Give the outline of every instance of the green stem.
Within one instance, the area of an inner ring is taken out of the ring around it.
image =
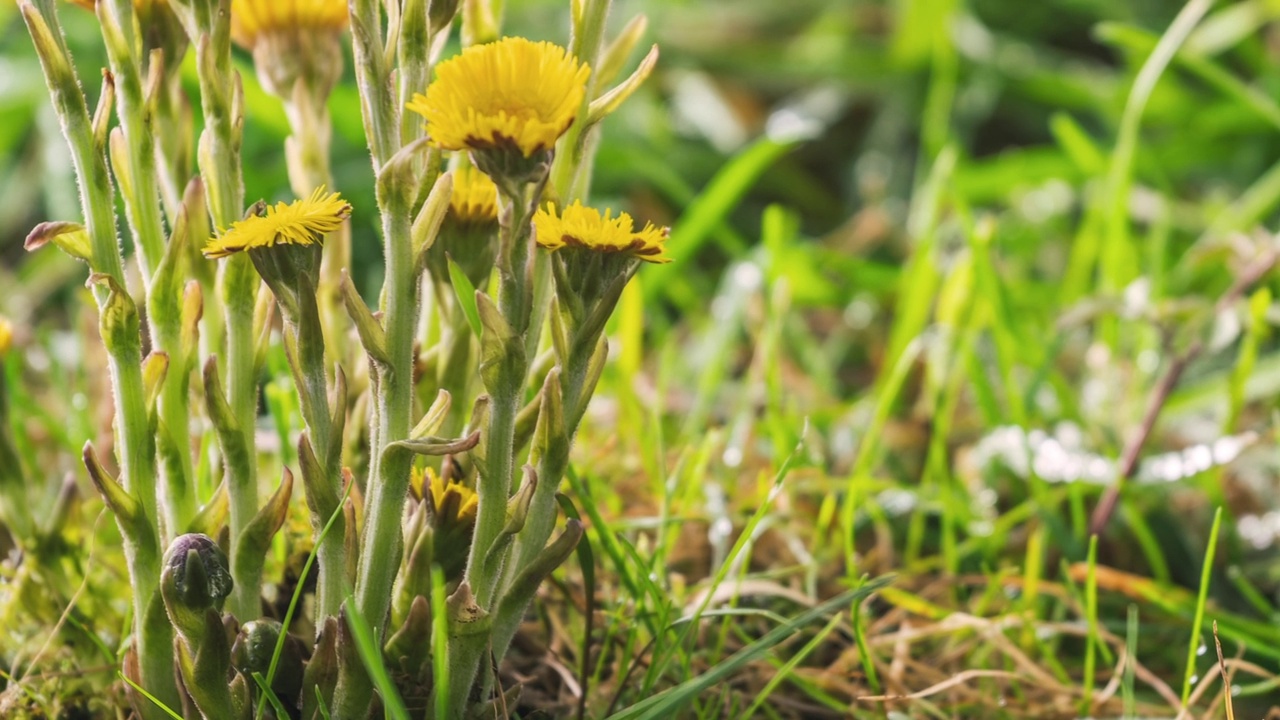
[[[197,70],[205,128],[200,139],[199,164],[208,194],[210,213],[216,232],[227,229],[243,215],[244,197],[240,153],[243,100],[240,80],[231,63],[230,34],[230,0],[220,0],[206,12],[196,13],[195,29],[200,35],[192,38],[197,48]],[[248,256],[240,252],[224,261],[219,271],[218,288],[226,325],[226,372],[227,400],[242,438],[249,463],[228,463],[225,470],[230,507],[231,556],[235,559],[240,534],[257,512],[256,447],[257,391],[255,357],[254,311],[259,280]],[[235,596],[244,621],[258,617],[258,588],[251,578],[236,578],[238,585]]]
[[[165,249],[164,228],[161,217],[159,192],[156,182],[158,171],[154,129],[148,119],[147,101],[143,94],[141,64],[136,54],[139,44],[134,34],[134,8],[131,0],[112,0],[100,6],[99,15],[118,96],[118,114],[127,150],[127,173],[132,181],[124,186],[124,204],[134,243],[138,249],[144,284],[148,294],[152,293],[156,269],[160,266]],[[184,351],[179,342],[180,317],[177,311],[148,315],[156,350],[166,353],[170,359],[170,368],[164,380],[158,414],[168,436],[164,440],[166,461],[160,464],[161,481],[166,489],[164,507],[166,538],[180,534],[195,513],[197,504],[189,482],[193,476],[186,395],[188,388],[187,378],[180,370],[186,367]],[[181,297],[160,300],[180,307]]]
[[[508,574],[508,583],[520,569],[529,567],[543,551],[555,527],[557,512],[555,496],[568,465],[570,450],[589,397],[584,397],[586,382],[598,336],[591,338],[572,338],[570,356],[563,362],[560,383],[565,426],[562,440],[551,443],[542,450],[537,462],[538,484],[535,490],[524,526],[515,542],[513,572]],[[492,632],[492,646],[496,657],[503,657],[513,638],[523,616],[521,612],[496,618]]]
[[[473,336],[464,312],[458,302],[454,301],[446,305],[449,318],[447,335],[441,340],[446,351],[441,355],[438,378],[438,388],[449,392],[452,399],[444,427],[447,432],[458,434],[462,432],[470,406],[465,400],[471,397],[469,391],[474,370],[472,352]]]
[[[409,437],[413,395],[413,357],[419,284],[413,263],[408,212],[383,208],[387,281],[384,287],[384,310],[388,364],[379,363],[374,367],[375,421],[374,433],[379,440],[370,462],[355,602],[380,644],[385,636],[393,587],[400,565],[402,546],[402,514],[407,497],[412,455],[405,452],[387,452],[389,444]],[[364,718],[373,689],[367,674],[360,667],[342,666],[335,696],[335,717]]]
[[[168,353],[171,365],[164,379],[158,403],[158,414],[161,425],[159,431],[166,436],[157,439],[161,444],[160,476],[166,491],[164,504],[166,537],[172,538],[184,532],[196,514],[197,509],[189,418],[189,364],[190,351],[182,346],[180,335],[180,316],[162,319],[155,313],[150,313],[151,329],[156,349]]]
[[[171,629],[166,623],[147,624],[148,608],[158,597],[159,562],[153,446],[145,404],[145,392],[141,370],[141,339],[108,347],[108,364],[115,401],[115,423],[120,473],[125,489],[138,500],[146,517],[145,531],[139,532],[129,523],[118,523],[125,538],[125,553],[133,595],[135,641],[141,685],[163,702],[177,708],[179,700],[174,673]],[[36,0],[20,7],[37,48],[56,111],[70,149],[81,196],[85,223],[92,245],[92,271],[109,275],[123,289],[125,281],[114,212],[114,194],[102,149],[94,141],[93,126],[51,0]],[[100,308],[107,302],[108,291],[99,285],[93,291]],[[148,719],[164,717],[158,708],[142,707],[143,716]]]
[[[301,308],[301,317],[291,320],[290,329],[294,334],[298,366],[298,388],[303,416],[312,446],[333,498],[340,497],[342,488],[341,443],[334,444],[324,337],[315,294],[309,293],[305,283],[298,301],[307,304]],[[343,520],[339,512],[336,527],[321,538],[317,553],[320,563],[317,591],[317,625],[322,625],[325,619],[339,614],[342,602],[350,593],[346,575],[346,552]],[[315,514],[315,521],[327,521],[328,517],[337,511],[337,507],[328,507]],[[324,528],[322,524],[314,529],[319,537]],[[337,398],[338,403],[346,402],[344,398]]]
[[[237,557],[240,534],[257,513],[259,502],[256,472],[256,442],[257,394],[255,364],[254,312],[258,282],[258,277],[247,255],[240,253],[225,260],[219,275],[219,287],[227,327],[226,368],[227,401],[240,434],[245,456],[245,462],[227,462],[224,469],[230,506],[230,521],[231,555]],[[238,610],[249,614],[236,616],[243,621],[257,618],[261,611],[257,600],[259,588],[247,578],[237,578],[236,597],[242,598]]]
[[[384,212],[386,283],[384,290],[384,310],[389,364],[377,367],[376,399],[380,447],[371,465],[365,512],[365,529],[361,544],[362,552],[356,596],[358,607],[371,624],[376,637],[382,637],[386,625],[392,587],[400,564],[401,540],[401,517],[407,494],[411,455],[385,452],[387,445],[407,438],[410,430],[413,393],[413,361],[418,292],[418,284],[412,256],[408,212]]]
[[[318,187],[334,188],[330,159],[332,124],[325,97],[309,91],[312,95],[308,102],[296,103],[290,98],[282,98],[293,133],[289,169],[290,182],[295,196],[307,197]],[[321,322],[330,354],[340,362],[344,359],[339,342],[347,330],[340,292],[342,270],[350,266],[351,239],[349,225],[344,224],[342,228],[326,237],[324,241],[319,285],[317,291]]]
[[[486,440],[485,472],[478,480],[479,508],[466,577],[480,607],[487,609],[492,603],[502,569],[500,562],[489,563],[489,552],[506,524],[506,512],[515,470],[515,431],[516,417],[521,407],[528,368],[528,354],[519,353],[514,357],[504,357],[499,380],[494,387],[487,387],[491,400],[489,422]],[[528,329],[531,307],[532,264],[530,260],[532,217],[541,196],[542,184],[538,183],[514,192],[509,188],[501,191],[499,262],[500,293],[499,304],[502,314],[516,336],[521,337]]]
[[[378,195],[384,238],[385,281],[382,296],[388,359],[373,368],[375,397],[370,429],[371,455],[355,602],[380,644],[385,634],[393,584],[398,570],[401,547],[401,517],[408,490],[410,455],[402,453],[386,453],[387,444],[407,438],[410,429],[413,393],[413,354],[419,285],[411,245],[411,209],[403,199]],[[361,109],[372,160],[377,174],[400,148],[400,114],[396,93],[392,91],[381,24],[381,4],[375,0],[350,0],[355,72],[362,99]],[[342,666],[334,698],[334,717],[357,718],[367,716],[373,688],[362,667]]]
[[[466,575],[477,604],[487,611],[496,611],[498,586],[504,566],[501,558],[491,559],[489,554],[507,523],[507,509],[515,468],[515,427],[528,371],[527,353],[519,352],[503,358],[497,382],[487,389],[490,396],[489,422],[485,444],[485,471],[478,479],[479,506]],[[498,263],[500,283],[499,306],[504,317],[518,337],[527,330],[530,321],[532,270],[530,259],[531,219],[541,195],[543,182],[514,191],[500,186],[500,258]],[[461,718],[490,644],[490,633],[451,635],[448,643],[450,701]]]
[[[136,53],[139,45],[133,31],[135,26],[133,0],[108,0],[109,4],[99,10],[108,57],[117,88],[117,112],[128,150],[127,161],[132,190],[124,196],[127,218],[139,255],[145,285],[149,288],[154,269],[159,265],[165,244],[163,223],[161,219],[154,134],[148,119],[148,109],[142,86],[142,68]]]
[[[390,74],[386,64],[381,25],[381,3],[376,0],[351,0],[351,17],[354,59],[357,81],[360,88],[362,115],[375,170],[379,170],[399,148],[399,107],[395,104],[396,96],[390,89]]]

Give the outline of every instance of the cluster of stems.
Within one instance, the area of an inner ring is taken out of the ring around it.
[[[362,718],[378,705],[368,659],[355,651],[355,630],[364,625],[390,660],[418,668],[435,716],[463,717],[495,696],[490,655],[503,655],[542,580],[574,550],[583,528],[571,519],[558,537],[556,495],[577,429],[605,362],[604,322],[639,261],[617,266],[605,293],[584,301],[571,296],[564,264],[535,243],[533,218],[554,187],[563,202],[585,195],[598,122],[644,80],[655,56],[616,89],[603,92],[644,29],[633,22],[608,49],[603,42],[609,0],[574,1],[571,54],[593,71],[576,118],[556,147],[517,157],[500,148],[450,156],[435,145],[405,105],[432,82],[433,66],[460,11],[465,45],[496,39],[502,12],[484,0],[350,0],[354,64],[374,176],[386,274],[376,310],[367,306],[345,274],[351,234],[345,223],[311,245],[262,244],[211,263],[199,250],[264,208],[246,205],[240,151],[245,118],[242,80],[232,60],[232,0],[171,0],[137,9],[134,0],[99,0],[96,7],[110,63],[96,111],[91,113],[50,0],[18,0],[38,52],[82,190],[84,223],[47,223],[33,232],[29,247],[52,242],[89,264],[115,400],[115,475],[86,444],[84,465],[121,529],[133,597],[133,633],[124,674],[151,698],[132,697],[140,716],[159,719],[175,708],[206,718],[248,718],[262,712],[264,698],[254,677],[313,717],[322,702],[333,717]],[[294,483],[289,469],[264,503],[259,483],[258,380],[276,309],[304,423],[296,454],[312,525],[317,575],[312,636],[300,641],[278,622],[263,619],[262,588],[268,548],[289,515]],[[282,101],[293,132],[285,147],[292,190],[301,198],[331,186],[329,95],[338,74],[332,62],[271,64],[277,48],[326,47],[322,40],[281,36],[253,51],[264,86]],[[496,183],[497,223],[470,239],[494,244],[462,273],[435,240],[443,231],[458,163],[472,163]],[[344,466],[351,407],[344,370],[367,363],[367,471]],[[210,497],[198,488],[195,431],[206,421],[215,433],[222,484]],[[178,77],[187,48],[194,49],[203,131],[193,145],[188,101]],[[118,191],[142,284],[131,289],[117,232]],[[23,536],[37,532],[17,508],[3,512]],[[353,329],[365,351],[357,358],[343,340]],[[553,363],[532,363],[548,336]]]

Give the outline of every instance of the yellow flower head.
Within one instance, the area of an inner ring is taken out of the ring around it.
[[[428,134],[436,147],[452,150],[518,149],[526,159],[537,152],[549,150],[573,122],[583,100],[590,68],[576,59],[566,49],[547,42],[533,42],[524,38],[510,37],[496,42],[467,48],[459,55],[439,64],[436,81],[430,84],[425,95],[417,94],[407,108],[424,115]]]
[[[564,247],[579,247],[603,253],[622,253],[650,263],[667,263],[671,259],[665,255],[665,244],[669,232],[667,228],[657,228],[648,223],[640,230],[635,229],[632,217],[624,212],[613,218],[609,209],[602,215],[598,209],[582,206],[580,202],[576,202],[558,215],[554,206],[549,203],[534,215],[537,243],[548,250],[557,250]]]
[[[430,467],[423,470],[414,467],[411,472],[411,485],[415,495],[425,498],[429,494],[436,524],[455,524],[465,526],[475,522],[478,506],[478,496],[475,491],[461,483],[447,482]]]
[[[491,179],[471,165],[464,165],[453,171],[453,184],[448,219],[459,224],[482,224],[495,223],[497,219],[497,187]]]
[[[320,242],[325,234],[336,231],[352,212],[352,207],[337,192],[326,195],[323,187],[316,189],[308,200],[295,200],[292,204],[280,202],[273,206],[268,206],[264,214],[251,216],[233,224],[231,228],[209,242],[203,250],[205,256],[211,259],[225,257],[233,253],[258,248],[268,248],[277,244],[310,245]]]
[[[349,21],[347,0],[233,0],[231,12],[231,30],[233,39],[241,46],[252,49],[260,36],[276,32],[286,32],[292,34],[309,34],[327,30],[338,34],[347,27]]]

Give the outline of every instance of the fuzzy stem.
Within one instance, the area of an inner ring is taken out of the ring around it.
[[[477,521],[466,575],[479,606],[487,609],[492,603],[502,569],[500,563],[487,563],[489,552],[506,524],[506,510],[515,471],[515,431],[516,417],[521,407],[528,368],[528,355],[504,358],[500,381],[488,389],[491,401],[485,463],[488,472],[479,477]],[[500,284],[499,305],[503,316],[517,336],[522,336],[528,329],[531,307],[531,220],[541,196],[542,182],[517,189],[500,187],[500,260],[498,264]]]
[[[339,325],[343,314],[339,292],[340,274],[350,261],[350,235],[346,225],[325,239],[319,286],[314,294],[303,292],[297,301],[313,304],[309,311],[319,319],[315,322],[289,321],[298,353],[299,392],[302,398],[302,409],[310,440],[326,479],[336,496],[341,494],[341,448],[330,448],[330,416],[325,348],[330,347],[338,354],[336,340],[344,329]],[[330,164],[331,120],[324,95],[303,86],[294,92],[310,93],[299,103],[293,97],[282,98],[294,134],[290,141],[290,181],[295,195],[304,198],[320,186],[331,187],[333,182]],[[341,524],[325,536],[318,549],[319,575],[317,586],[317,628],[322,627],[325,618],[338,615],[343,601],[350,592],[346,576],[345,532]],[[313,529],[318,537],[332,509],[316,515]]]
[[[150,122],[142,87],[142,67],[136,52],[139,45],[134,35],[134,7],[131,0],[112,0],[99,6],[99,15],[118,95],[118,113],[127,149],[128,174],[132,181],[125,187],[124,203],[134,243],[138,249],[144,284],[149,296],[165,247],[157,183],[158,169],[153,127]],[[186,368],[185,352],[180,343],[180,314],[174,311],[148,314],[155,349],[169,354],[170,368],[164,381],[158,409],[159,418],[167,435],[165,445],[179,451],[159,466],[162,485],[166,488],[164,501],[165,538],[180,534],[196,512],[196,499],[190,482],[194,476],[190,448],[187,399],[188,383],[182,370]],[[182,299],[165,297],[159,300],[175,311]]]
[[[530,566],[544,549],[554,529],[557,516],[555,496],[568,465],[571,446],[590,397],[585,395],[587,377],[598,337],[591,338],[572,338],[570,356],[563,362],[560,383],[565,425],[563,439],[543,449],[537,460],[537,470],[539,482],[530,505],[524,527],[516,539],[510,576],[514,576],[519,570]],[[492,635],[492,646],[496,657],[502,657],[511,643],[524,613],[520,612],[495,619]]]
[[[230,227],[243,214],[244,194],[240,157],[242,125],[242,91],[239,77],[232,67],[230,51],[230,0],[219,0],[209,13],[196,13],[197,69],[205,128],[200,140],[199,165],[208,193],[210,213],[216,232]],[[230,462],[225,470],[229,497],[232,567],[236,568],[239,535],[257,512],[256,447],[257,390],[255,360],[254,310],[259,280],[249,258],[241,252],[223,261],[219,273],[218,288],[226,325],[226,370],[227,400],[236,424],[243,436],[243,446],[250,461],[236,468]],[[242,621],[256,619],[261,611],[257,603],[259,581],[240,577],[236,581],[233,609],[249,615],[239,616]]]
[[[384,452],[387,444],[407,438],[410,430],[413,393],[413,355],[418,297],[418,285],[410,244],[410,226],[407,213],[384,212],[385,251],[387,260],[384,308],[389,365],[379,367],[376,397],[380,444],[370,474],[357,594],[357,605],[369,620],[377,637],[382,637],[401,550],[401,517],[408,489],[410,455]]]
[[[503,359],[498,381],[488,389],[491,401],[486,440],[485,472],[479,476],[477,518],[466,574],[477,604],[487,611],[496,611],[498,586],[504,566],[500,558],[492,560],[488,557],[507,521],[507,508],[515,467],[515,426],[528,370],[527,354],[521,352]],[[531,263],[529,258],[531,238],[531,219],[541,195],[543,182],[517,189],[499,184],[500,216],[499,303],[503,316],[518,336],[527,330],[530,318]],[[461,712],[465,709],[490,644],[488,632],[450,636],[448,646],[450,702]]]
[[[380,643],[384,636],[402,543],[401,518],[407,494],[411,456],[384,452],[389,443],[407,438],[410,429],[413,394],[413,360],[419,284],[412,253],[411,234],[411,209],[402,197],[391,198],[380,192],[378,200],[384,239],[385,280],[382,295],[388,361],[374,366],[374,404],[370,431],[372,448],[355,601]],[[390,79],[381,24],[381,4],[373,0],[349,0],[356,74],[362,100],[361,110],[376,175],[400,148],[400,112]],[[342,666],[334,698],[334,717],[366,717],[373,688],[362,667]]]
[[[133,31],[135,26],[133,0],[110,0],[98,6],[108,57],[117,88],[117,112],[128,149],[127,163],[132,182],[132,192],[124,195],[126,214],[139,255],[145,285],[149,288],[153,272],[160,262],[165,243],[158,188],[156,183],[157,169],[154,135],[142,86],[142,68],[137,53],[139,45]]]
[[[322,468],[323,478],[335,498],[342,494],[341,447],[333,445],[332,424],[324,338],[315,294],[308,292],[307,282],[297,300],[308,305],[301,310],[301,317],[290,319],[289,330],[293,335],[297,355],[298,391],[300,395],[302,412],[314,453]],[[320,563],[317,591],[317,625],[323,625],[326,618],[338,616],[343,601],[350,592],[346,576],[345,530],[339,514],[338,525],[325,535],[317,552]],[[325,521],[337,509],[329,506],[313,516],[317,521]],[[337,403],[345,403],[345,398],[338,398]],[[323,527],[315,528],[318,536]]]
[[[141,338],[136,341],[116,344],[108,348],[108,363],[114,396],[117,455],[124,488],[138,500],[148,521],[137,526],[119,521],[133,594],[135,640],[141,684],[165,704],[179,706],[172,654],[172,630],[166,623],[146,623],[149,605],[158,598],[159,559],[153,445],[147,416],[141,368]],[[81,196],[83,213],[92,248],[92,271],[110,276],[120,287],[124,287],[123,262],[117,240],[113,190],[102,149],[94,141],[93,127],[51,0],[37,0],[19,5],[37,49],[63,133],[69,145]],[[93,291],[100,308],[108,301],[108,291],[99,285]],[[144,718],[160,718],[164,715],[157,707],[141,707]]]

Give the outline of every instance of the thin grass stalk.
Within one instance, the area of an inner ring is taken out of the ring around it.
[[[141,364],[141,337],[127,342],[107,343],[109,372],[115,400],[115,423],[118,461],[124,489],[138,501],[146,523],[130,524],[117,517],[125,541],[124,548],[133,596],[134,631],[140,683],[161,700],[176,707],[178,700],[172,657],[172,629],[165,623],[146,623],[149,608],[159,601],[159,535],[156,525],[156,493],[154,469],[154,447],[147,416]],[[80,193],[86,229],[92,246],[91,271],[106,276],[122,290],[125,282],[114,211],[114,190],[108,173],[103,148],[95,142],[94,127],[51,0],[24,0],[19,7],[35,44],[61,127],[69,146]],[[94,283],[94,295],[100,309],[106,311],[111,292],[101,284]],[[162,717],[159,711],[145,706],[141,711],[147,719]]]

